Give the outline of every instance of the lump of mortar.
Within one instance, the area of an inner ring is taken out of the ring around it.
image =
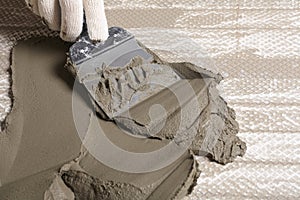
[[[205,81],[206,90],[199,99],[199,102],[207,103],[200,114],[199,112],[199,119],[197,122],[197,133],[190,148],[197,155],[209,154],[212,159],[220,163],[225,164],[233,161],[238,156],[244,156],[246,149],[246,144],[236,136],[238,132],[239,128],[238,124],[236,120],[235,111],[229,107],[222,97],[218,93],[217,86],[222,79],[221,76],[200,68],[197,66],[190,63],[169,63],[173,68],[186,76],[193,77],[202,77],[206,79],[211,76],[210,82]]]
[[[176,82],[180,79],[178,75],[168,66],[160,65],[152,64],[154,65],[145,64],[141,57],[135,57],[127,66],[123,66],[119,68],[110,68],[109,66],[103,67],[103,69],[101,76],[96,92],[96,96],[97,100],[101,103],[103,110],[107,113],[113,118],[137,103],[137,100],[142,101],[146,99],[159,91],[164,87],[167,87]],[[151,83],[155,83],[155,85]]]
[[[115,67],[105,66],[99,72],[100,77],[97,90],[97,100],[102,105],[100,109],[94,104],[95,109],[103,116],[103,113],[109,113],[108,118],[116,123],[120,127],[132,134],[137,136],[152,137],[169,140],[175,140],[178,144],[185,142],[191,144],[190,148],[196,155],[208,155],[214,160],[220,163],[225,164],[232,161],[238,156],[243,156],[247,146],[236,135],[238,132],[238,124],[235,119],[235,113],[220,96],[216,87],[223,78],[220,74],[215,74],[191,63],[171,63],[165,62],[159,58],[156,54],[139,42],[140,46],[154,58],[149,64],[140,57],[135,57],[125,66]],[[75,66],[68,60],[66,68],[76,74]]]
[[[67,187],[63,181],[60,176],[56,176],[48,190],[45,191],[44,195],[44,199],[50,200],[67,199],[73,199],[75,198],[74,194],[71,190],[71,189]]]
[[[174,163],[174,164],[158,172],[152,172],[150,176],[146,174],[141,174],[137,175],[146,179],[141,182],[141,179],[132,184],[116,181],[107,180],[107,178],[111,179],[112,173],[107,176],[94,172],[101,164],[94,160],[90,156],[86,156],[80,163],[73,163],[69,165],[67,171],[62,170],[60,174],[66,185],[74,192],[76,199],[126,199],[130,200],[151,199],[179,199],[187,195],[193,187],[196,182],[196,180],[199,176],[199,172],[197,169],[197,164],[194,159],[186,154],[180,160],[182,161]],[[164,172],[163,177],[157,179],[157,176],[163,174],[160,172]],[[151,184],[142,185],[147,182],[153,182]],[[93,161],[93,166],[86,166],[91,163]],[[132,176],[131,179],[135,179],[138,176]],[[79,165],[81,169],[77,170]],[[92,176],[88,173],[93,173],[93,176]],[[129,176],[125,174],[125,176],[130,177],[130,174]],[[81,167],[86,169],[84,171]]]

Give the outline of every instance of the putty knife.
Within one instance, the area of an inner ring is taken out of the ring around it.
[[[87,33],[83,33],[80,39],[74,44],[70,48],[69,53],[71,61],[76,72],[77,78],[85,87],[98,106],[101,108],[101,104],[95,96],[97,87],[99,83],[100,78],[99,73],[102,69],[103,65],[111,67],[117,67],[126,66],[133,58],[138,56],[142,58],[146,63],[149,62],[150,63],[153,59],[152,55],[147,52],[138,45],[137,41],[133,35],[127,31],[121,28],[117,27],[110,27],[109,30],[109,36],[107,40],[103,42],[99,42],[95,43],[89,39]]]

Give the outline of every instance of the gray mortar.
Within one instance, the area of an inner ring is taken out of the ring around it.
[[[156,125],[161,125],[164,129],[155,134],[156,139],[145,134],[143,139],[129,136],[123,133],[116,124],[116,120],[108,121],[109,117],[102,113],[106,120],[97,117],[98,121],[112,140],[126,150],[140,153],[141,149],[150,151],[168,143],[172,138],[179,144],[192,142],[188,150],[178,159],[170,165],[157,171],[141,174],[120,172],[102,164],[82,148],[82,142],[78,136],[74,122],[72,110],[72,85],[74,81],[62,67],[66,58],[64,54],[69,46],[57,39],[40,39],[36,38],[19,44],[14,48],[12,60],[12,92],[14,99],[12,110],[5,122],[4,132],[0,136],[1,147],[0,156],[0,172],[1,178],[0,199],[19,200],[24,199],[39,200],[56,194],[54,188],[64,191],[66,196],[72,196],[71,189],[77,199],[99,198],[116,199],[122,198],[126,199],[179,199],[189,193],[196,183],[199,176],[199,170],[193,154],[208,155],[217,162],[225,164],[232,161],[235,157],[243,155],[246,149],[245,143],[236,136],[238,129],[234,111],[228,107],[225,101],[220,97],[216,87],[222,77],[190,63],[165,63],[149,50],[144,48],[152,54],[154,59],[152,64],[168,66],[173,69],[181,79],[187,77],[197,97],[193,98],[182,107],[184,119],[188,126],[182,129],[178,138],[171,130],[175,128],[180,115],[175,103],[165,108],[167,114],[161,116],[160,107],[153,109],[150,114],[154,119],[157,115],[161,120],[149,125],[149,119],[143,115],[139,115],[138,106],[145,106],[143,102],[132,107],[133,115],[128,120],[131,127],[136,127],[135,122],[141,127],[148,125],[147,129],[150,134],[157,131]],[[202,91],[198,86],[204,79],[209,81]],[[198,112],[194,112],[192,102],[199,102]],[[84,98],[79,99],[86,109],[90,109]],[[151,96],[148,102],[153,102],[155,98]],[[136,134],[142,134],[144,130],[138,130]],[[163,125],[163,119],[167,119],[167,123]],[[98,149],[108,153],[106,149]],[[69,62],[68,68],[72,69]],[[119,116],[124,116],[124,111]],[[162,97],[162,92],[158,97]]]
[[[102,111],[96,105],[94,109],[107,119],[107,115],[102,115],[108,110],[112,110],[112,108],[118,108],[115,115],[108,119],[114,121],[119,127],[123,128],[132,135],[146,137],[152,137],[169,140],[174,139],[178,143],[191,144],[190,149],[197,155],[207,155],[215,161],[224,164],[231,162],[238,156],[243,156],[246,150],[246,144],[236,136],[239,129],[234,110],[230,108],[220,95],[216,87],[223,78],[220,74],[216,74],[203,68],[187,62],[181,63],[171,63],[165,62],[159,58],[156,54],[139,42],[141,47],[154,57],[151,63],[161,67],[162,72],[166,74],[165,78],[161,73],[159,79],[163,85],[171,81],[168,87],[171,88],[182,80],[188,80],[196,95],[197,101],[194,99],[187,99],[184,107],[177,104],[167,105],[171,98],[158,98],[168,91],[156,87],[155,93],[149,89],[150,76],[153,79],[157,73],[150,72],[149,65],[143,65],[143,59],[139,57],[134,58],[126,66],[116,67],[112,67],[106,66],[103,70],[99,84],[97,98],[103,104]],[[151,104],[161,104],[166,108],[166,112],[163,116],[162,111],[155,114],[150,119],[148,112]],[[145,93],[147,98],[141,98],[139,103],[131,104],[132,96]],[[179,122],[189,124],[189,128],[177,131]],[[66,68],[74,73],[75,69],[71,62],[67,62]],[[133,77],[127,74],[140,74]],[[177,73],[174,79],[171,78],[174,73]],[[200,105],[195,109],[195,103]],[[139,70],[141,73],[134,73]],[[128,77],[123,79],[119,77]]]

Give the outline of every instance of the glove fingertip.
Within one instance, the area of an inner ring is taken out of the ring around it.
[[[51,23],[53,24],[48,24],[48,26],[51,30],[58,31],[60,30],[60,24],[56,23]]]
[[[108,30],[106,29],[101,29],[97,31],[93,29],[89,29],[88,32],[90,39],[96,41],[105,41],[109,36]]]
[[[80,36],[80,32],[77,34],[73,32],[71,33],[73,34],[69,34],[64,31],[61,31],[60,34],[61,39],[68,42],[72,42],[76,41],[79,36]]]
[[[87,26],[88,29],[88,33],[91,40],[100,41],[98,40],[103,41],[107,39],[109,35],[108,32],[108,27],[104,6],[104,1],[102,0],[85,0],[83,1],[85,13]]]
[[[64,40],[70,42],[74,41],[78,38],[82,31],[83,17],[83,8],[82,1],[66,0],[60,0],[61,14],[61,25],[60,30],[61,28],[60,37]]]

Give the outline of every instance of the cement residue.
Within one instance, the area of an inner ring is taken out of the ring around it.
[[[164,88],[169,86],[179,80],[178,75],[168,66],[147,63],[140,57],[135,57],[126,66],[116,67],[112,67],[104,65],[102,66],[102,70],[97,70],[97,73],[92,75],[90,74],[81,77],[79,81],[84,84],[97,80],[98,80],[98,84],[94,90],[95,94],[92,94],[104,113],[111,118],[116,116],[138,103],[150,97]],[[83,66],[84,68],[88,66]]]
[[[137,175],[122,173],[118,181],[111,181],[112,177],[116,176],[117,174],[109,172],[108,176],[99,171],[99,166],[105,173],[105,168],[101,167],[102,164],[95,160],[87,154],[74,162],[74,160],[60,171],[60,176],[65,183],[74,193],[76,199],[122,199],[126,200],[143,199],[153,200],[160,199],[180,199],[191,192],[200,174],[196,160],[188,152],[179,159],[179,160],[164,169],[148,174],[135,174]],[[125,178],[132,181],[126,183],[119,181]]]
[[[44,200],[71,200],[75,199],[74,193],[72,192],[70,188],[67,187],[63,181],[60,176],[57,176],[53,181],[51,185],[47,191],[46,189],[44,196]]]
[[[77,199],[121,199],[168,199],[179,198],[190,192],[195,184],[199,174],[196,162],[191,152],[187,151],[171,165],[156,171],[141,174],[121,172],[104,165],[82,148],[82,142],[78,136],[73,120],[72,105],[72,94],[73,78],[62,67],[66,61],[65,53],[69,46],[56,39],[34,39],[21,43],[14,48],[12,63],[12,89],[14,97],[14,104],[11,112],[6,119],[6,130],[1,134],[0,169],[0,180],[2,185],[0,189],[0,199],[40,199],[62,195]],[[203,151],[211,154],[216,161],[223,163],[229,162],[235,157],[243,154],[245,150],[244,145],[236,136],[238,129],[233,110],[229,109],[226,104],[219,96],[215,88],[216,84],[220,81],[218,76],[199,68],[197,72],[192,70],[194,65],[187,63],[168,64],[182,74],[187,73],[198,77],[199,73],[211,81],[203,90],[198,88],[201,79],[189,80],[197,95],[195,101],[202,100],[199,105],[200,112],[192,114],[187,122],[191,131],[197,135],[190,149],[199,154]],[[165,145],[174,135],[166,129],[158,134],[161,140],[149,138],[137,138],[123,133],[115,123],[97,117],[98,123],[106,130],[107,136],[112,141],[128,151],[150,151]],[[178,115],[169,113],[176,113],[177,106],[166,108],[167,113],[166,118],[174,122],[178,119]],[[82,105],[91,110],[91,105],[82,98]],[[139,123],[144,122],[138,115],[133,115]],[[189,140],[189,134],[183,131],[184,140]],[[187,103],[185,112],[188,113],[192,107]],[[155,64],[162,64],[161,60],[155,58]],[[222,123],[226,126],[220,128]],[[88,127],[93,130],[93,125]],[[171,127],[170,123],[165,127]],[[99,151],[106,151],[100,148]]]
[[[141,47],[153,56],[152,64],[160,68],[161,73],[154,73],[153,66],[144,63],[143,59],[139,57],[133,58],[130,63],[125,66],[117,67],[113,67],[105,66],[98,84],[98,92],[96,101],[101,102],[101,110],[107,113],[107,110],[113,110],[113,115],[109,114],[111,120],[114,120],[117,125],[133,135],[138,136],[152,137],[170,140],[175,140],[178,144],[182,142],[192,144],[190,148],[196,154],[201,155],[205,155],[209,154],[216,161],[223,164],[233,161],[235,157],[244,155],[247,146],[236,135],[238,132],[238,124],[235,119],[235,113],[220,96],[216,86],[224,78],[220,75],[204,69],[191,63],[169,63],[162,60],[152,51],[139,43]],[[150,90],[150,79],[157,78],[164,87],[158,88],[154,91]],[[152,108],[153,105],[161,105],[163,109],[160,109],[155,113]],[[74,72],[75,67],[70,62],[67,68]],[[146,93],[146,98],[133,98],[133,96],[141,96]],[[139,99],[131,104],[132,99]],[[99,106],[95,106],[96,111]],[[172,79],[168,77],[176,77]]]
[[[70,170],[63,173],[62,178],[67,186],[70,187],[75,194],[77,199],[128,199],[136,200],[145,198],[145,193],[140,189],[132,185],[124,183],[118,183],[111,181],[104,181],[100,179],[95,178],[83,172]]]
[[[231,162],[238,156],[243,156],[246,150],[246,144],[237,137],[236,135],[239,129],[237,121],[235,119],[235,114],[234,110],[228,107],[226,102],[220,97],[218,92],[216,88],[216,82],[210,85],[208,92],[209,103],[203,112],[201,117],[197,139],[194,140],[191,148],[196,154],[200,155],[206,152],[209,153],[212,159],[220,163],[225,164]]]

